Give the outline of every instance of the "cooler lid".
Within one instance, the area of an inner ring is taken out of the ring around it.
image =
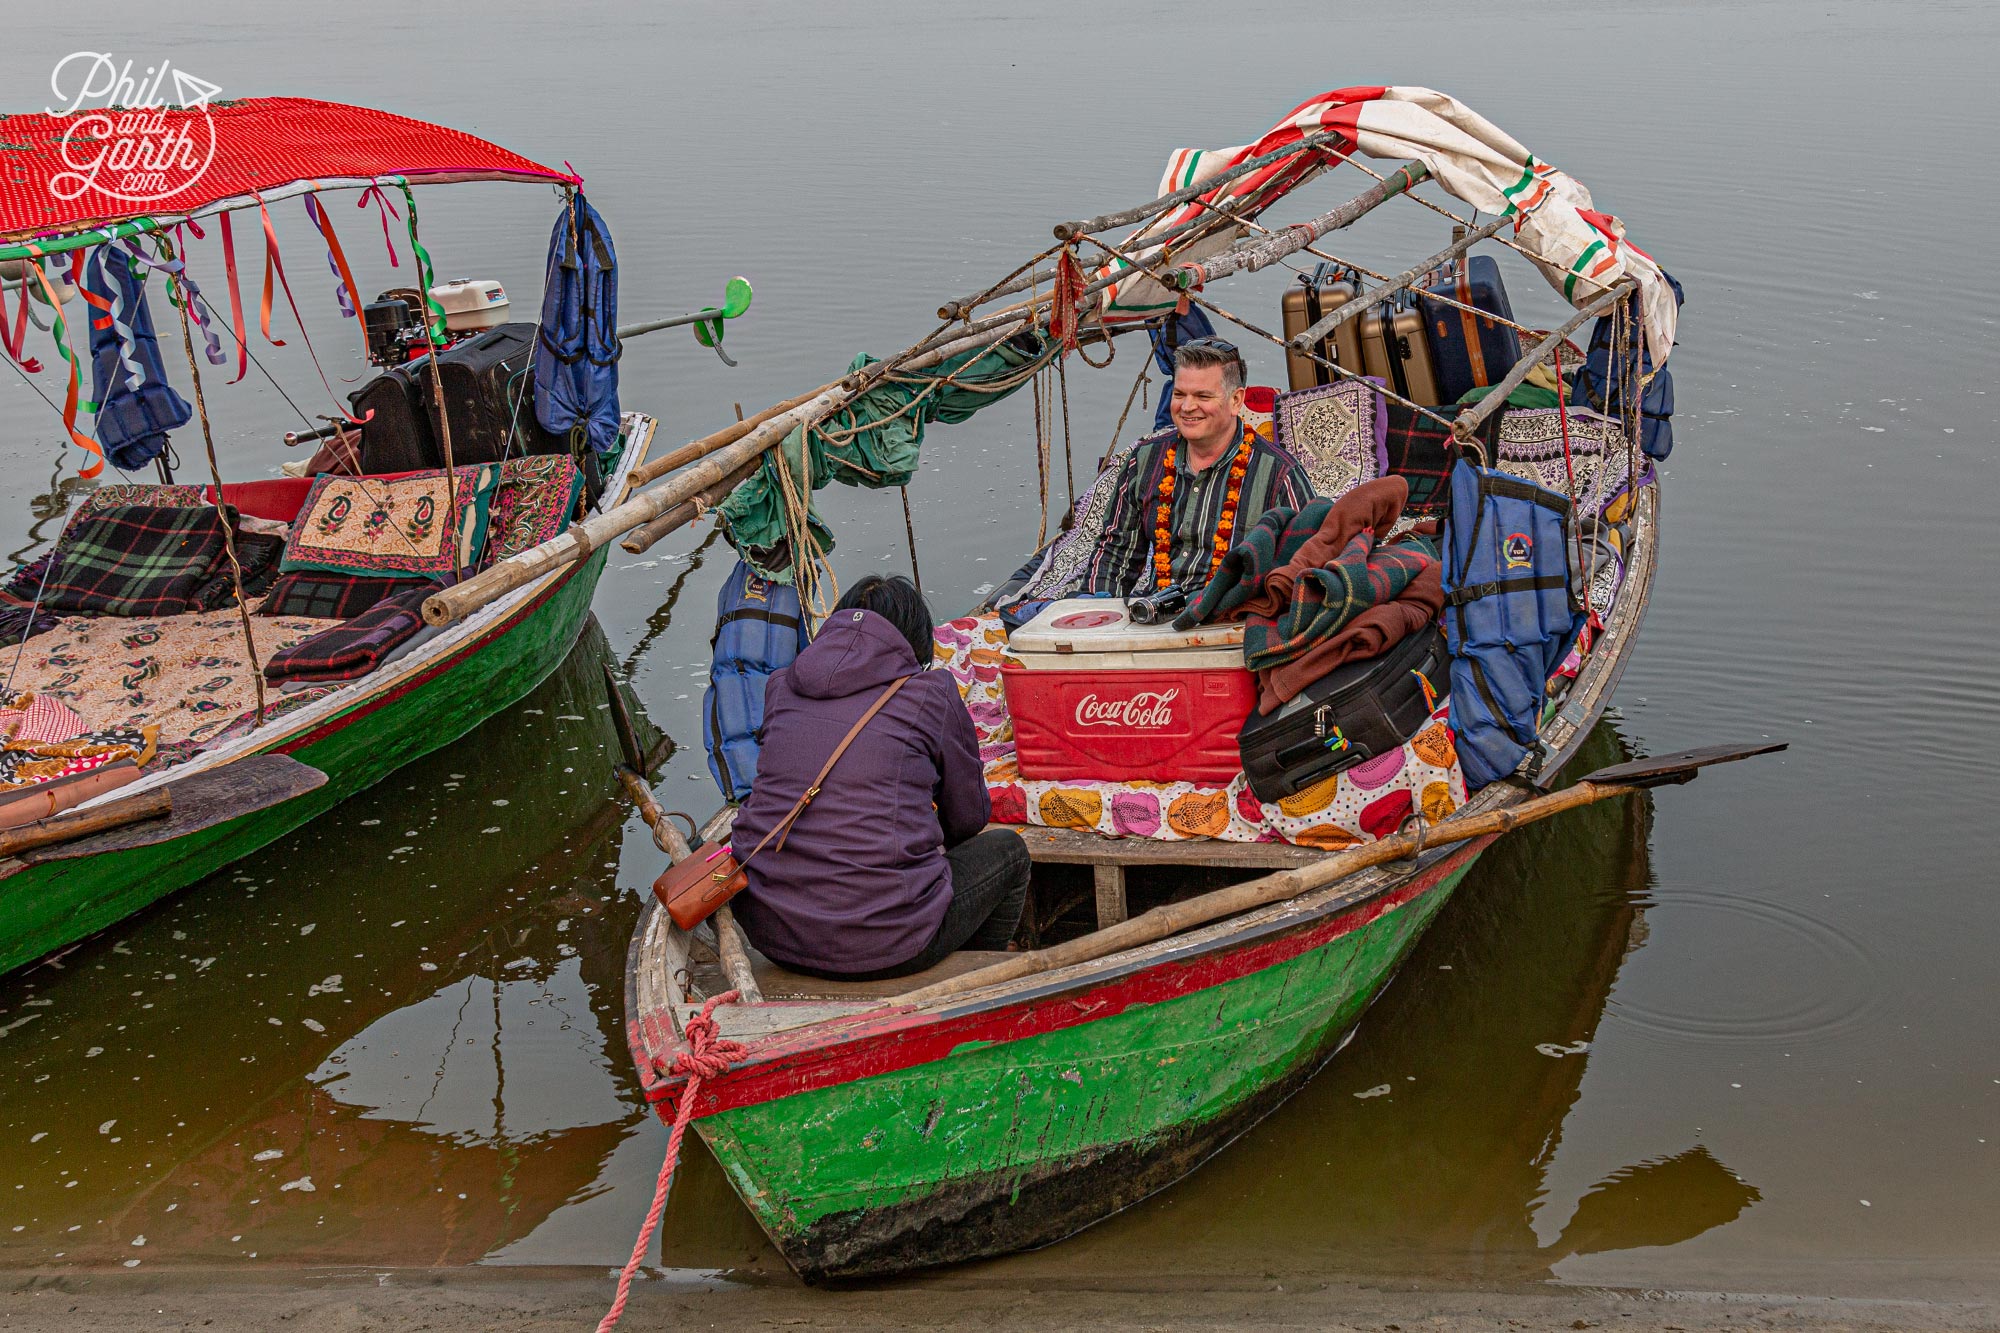
[[[1169,624],[1146,625],[1132,622],[1121,598],[1073,598],[1056,601],[1009,636],[1009,651],[1015,654],[1183,651],[1192,648],[1241,647],[1244,626],[1239,622],[1197,626],[1183,633]]]

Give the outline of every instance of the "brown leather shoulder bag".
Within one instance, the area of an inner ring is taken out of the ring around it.
[[[652,889],[677,926],[690,931],[743,889],[748,877],[727,843],[703,843],[657,878]],[[785,817],[767,833],[745,861],[761,853],[774,837],[781,851],[792,825],[819,792],[837,762],[865,727],[911,677],[905,676],[888,685],[841,739],[811,784]]]

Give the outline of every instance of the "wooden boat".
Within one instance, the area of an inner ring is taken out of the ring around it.
[[[172,814],[0,858],[0,973],[20,966],[99,930],[281,837],[419,756],[444,746],[526,695],[565,658],[584,623],[606,557],[602,553],[524,583],[424,642],[407,655],[320,698],[78,808],[78,813],[160,789],[172,795]],[[255,99],[231,104],[218,131],[216,158],[205,178],[178,196],[170,212],[81,197],[73,221],[0,232],[0,259],[54,255],[131,236],[152,236],[186,220],[318,191],[477,180],[573,185],[575,178],[456,131],[363,109],[289,99]],[[614,508],[651,444],[655,422],[636,412],[623,418],[622,448],[596,509]],[[53,133],[43,117],[9,117],[2,138],[38,146]],[[272,127],[315,125],[314,137],[285,140],[282,153],[255,154],[258,136]],[[163,111],[161,116],[191,118],[199,113]]]
[[[892,982],[836,983],[794,974],[758,958],[724,910],[692,935],[649,902],[630,946],[626,1002],[632,1058],[663,1119],[686,1113],[758,1224],[808,1281],[881,1275],[1050,1244],[1182,1178],[1275,1108],[1334,1056],[1487,845],[1509,811],[1529,812],[1537,783],[1551,782],[1598,721],[1625,667],[1646,608],[1658,557],[1659,487],[1650,470],[1633,493],[1624,582],[1576,677],[1542,715],[1539,747],[1518,778],[1490,784],[1419,839],[1397,835],[1414,854],[1295,892],[1276,875],[1255,883],[1277,899],[1093,956],[1089,941],[1133,939],[1126,898],[1150,876],[1156,902],[1168,867],[1195,867],[1213,876],[1291,870],[1327,879],[1352,856],[1274,842],[1158,841],[1036,826],[1019,830],[1037,867],[1037,916],[1060,915],[1064,900],[1040,872],[1059,864],[1091,867],[1097,929],[1028,964],[1019,955],[959,953],[928,973]],[[1059,241],[1139,221],[1138,239],[1102,247],[1122,260],[1107,277],[1142,273],[1193,298],[1213,280],[1296,252],[1442,168],[1430,156],[1387,173],[1361,198],[1301,225],[1204,236],[1199,218],[1182,231],[1180,268],[1144,245],[1198,195],[1213,219],[1235,220],[1214,202],[1228,180],[1268,181],[1313,148],[1312,123],[1294,113],[1289,149],[1236,152],[1239,166],[1134,209],[1056,228]],[[906,357],[990,331],[1057,327],[1071,314],[1041,296],[978,319],[980,304],[1052,276],[1047,270],[1007,280],[939,312],[949,325]],[[1453,424],[1461,440],[1584,320],[1634,291],[1621,280],[1529,352],[1482,406],[1461,411]],[[720,1036],[743,1047],[722,1070],[692,1080],[683,1065],[691,1016],[729,989],[738,997],[712,1010]],[[1500,228],[1495,221],[1355,303],[1369,307]],[[1108,301],[1075,311],[1080,341],[1117,336]],[[1332,114],[1320,121],[1342,153],[1356,146]],[[721,472],[748,454],[752,440],[723,446]],[[1308,354],[1324,331],[1308,331],[1287,348]],[[711,837],[729,825],[726,810],[701,831]]]

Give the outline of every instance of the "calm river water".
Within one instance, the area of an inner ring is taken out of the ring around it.
[[[94,8],[90,24],[17,26],[0,57],[8,106],[39,109],[61,56],[113,42],[140,67],[166,59],[235,95],[294,94],[376,105],[472,130],[549,163],[574,162],[616,232],[628,320],[702,305],[737,271],[756,282],[756,309],[730,331],[733,371],[676,330],[630,345],[623,400],[660,416],[667,444],[703,433],[929,331],[934,306],[1012,269],[1062,219],[1143,200],[1170,148],[1243,142],[1314,91],[1363,82],[1425,83],[1454,93],[1584,181],[1686,285],[1663,569],[1638,653],[1589,758],[1779,736],[1794,748],[1622,810],[1603,808],[1515,837],[1483,860],[1343,1055],[1295,1100],[1185,1184],[1065,1245],[998,1265],[1015,1276],[1400,1272],[1765,1290],[1951,1295],[2000,1282],[2000,837],[1978,791],[2000,737],[1991,637],[1999,614],[1996,279],[1969,243],[1992,234],[1990,61],[2000,29],[1992,7],[1945,3],[1452,4],[1359,14],[1313,5],[974,8],[922,3],[439,7],[357,3]],[[624,947],[658,855],[614,796],[599,663],[616,663],[677,749],[660,779],[666,805],[712,810],[697,712],[726,546],[693,530],[636,559],[614,550],[591,629],[566,666],[525,703],[286,840],[40,968],[0,982],[0,1266],[617,1263],[645,1209],[666,1136],[643,1112],[621,1038]],[[1028,398],[933,436],[913,495],[926,589],[944,614],[968,604],[1032,543],[1038,515]],[[531,318],[554,196],[497,184],[428,190],[424,235],[445,276],[499,277]],[[664,1263],[681,1269],[783,1272],[708,1157],[696,1151],[667,1215]],[[59,531],[54,418],[13,375],[0,375],[13,501],[0,510],[4,550],[26,556]],[[208,391],[229,476],[271,474],[291,412],[257,377]],[[895,495],[835,488],[822,497],[846,577],[907,561]],[[362,373],[299,205],[273,210],[328,375]],[[1338,247],[1394,269],[1448,239],[1437,215],[1390,207]],[[1080,467],[1104,448],[1134,368],[1129,352],[1106,375],[1072,374]],[[372,215],[335,208],[365,286],[393,285]],[[308,413],[331,410],[298,342],[265,358]],[[1231,307],[1274,323],[1282,272],[1228,292]],[[1553,319],[1557,302],[1531,274],[1508,270],[1517,310]],[[1360,188],[1344,176],[1314,188],[1298,215]],[[1257,379],[1277,382],[1281,359],[1250,347]],[[218,279],[212,232],[194,271]]]

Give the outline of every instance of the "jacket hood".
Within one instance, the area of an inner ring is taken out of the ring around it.
[[[824,623],[812,643],[802,650],[790,667],[792,687],[799,696],[822,699],[840,698],[881,688],[900,677],[915,674],[918,668],[910,642],[887,620],[874,612],[858,609],[837,610]]]

